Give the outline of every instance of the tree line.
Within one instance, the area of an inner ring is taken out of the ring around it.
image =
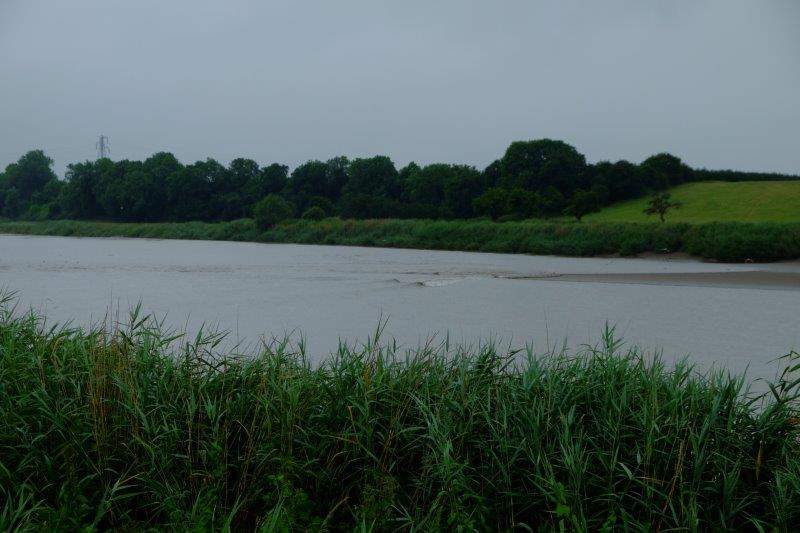
[[[170,221],[223,221],[255,216],[266,226],[283,218],[302,217],[463,219],[477,217],[505,220],[571,215],[579,218],[608,204],[637,197],[691,181],[714,179],[737,181],[749,179],[800,179],[800,176],[693,169],[672,154],[658,153],[637,164],[624,160],[591,164],[572,146],[556,139],[512,142],[503,156],[481,170],[469,165],[438,163],[421,166],[413,162],[399,169],[388,156],[350,159],[342,155],[325,161],[312,160],[297,166],[290,174],[288,166],[276,162],[262,167],[253,159],[237,158],[226,166],[212,159],[183,165],[172,153],[160,152],[142,161],[101,159],[70,164],[62,181],[52,170],[53,161],[41,150],[30,151],[0,173],[0,217],[39,220],[59,218],[147,222]]]

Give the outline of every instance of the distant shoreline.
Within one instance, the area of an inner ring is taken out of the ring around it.
[[[330,218],[319,221],[301,220],[288,221],[266,231],[261,232],[249,218],[225,222],[180,222],[136,223],[62,220],[52,221],[0,221],[0,233],[23,235],[148,238],[290,243],[485,252],[576,257],[620,256],[629,257],[653,254],[684,254],[700,259],[732,263],[763,262],[800,259],[800,223],[738,223],[732,222],[699,224],[643,223],[590,223],[535,221],[495,222],[481,219],[461,220],[425,220],[407,219],[345,220]]]

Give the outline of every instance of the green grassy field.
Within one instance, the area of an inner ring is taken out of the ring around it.
[[[763,181],[761,182],[702,182],[685,184],[669,190],[673,199],[681,202],[682,206],[668,214],[667,220],[671,222],[701,223],[710,222],[800,222],[800,181]],[[649,198],[641,198],[612,205],[597,213],[587,215],[584,220],[592,222],[636,222],[657,221],[657,217],[643,214]]]

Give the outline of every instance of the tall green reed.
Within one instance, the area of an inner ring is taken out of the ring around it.
[[[719,371],[699,372],[686,360],[674,364],[621,343],[608,328],[598,345],[540,355],[501,348],[495,343],[456,347],[445,341],[410,350],[376,339],[361,346],[342,345],[321,364],[311,365],[303,348],[283,339],[266,342],[258,354],[246,357],[222,352],[219,334],[202,333],[193,338],[177,337],[136,308],[124,325],[111,328],[48,327],[41,315],[20,312],[6,296],[0,310],[0,529],[142,528],[287,530],[292,529],[434,530],[501,529],[790,529],[800,518],[800,427],[798,423],[798,355],[792,354],[783,361],[787,369],[762,395],[752,392],[744,378]]]

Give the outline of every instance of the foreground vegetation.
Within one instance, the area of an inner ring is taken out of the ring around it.
[[[0,222],[0,233],[95,237],[135,237],[347,245],[577,256],[618,255],[628,256],[645,253],[682,252],[708,259],[731,262],[788,260],[800,258],[800,223],[712,223],[708,224],[636,223],[590,223],[523,221],[498,223],[487,220],[438,221],[426,220],[345,220],[330,218],[319,221],[309,220],[287,221],[263,232],[249,219],[215,223],[196,222],[180,223],[121,223],[70,221],[20,222]]]
[[[679,209],[670,210],[667,219],[673,222],[703,223],[712,222],[800,222],[800,181],[753,181],[749,182],[704,182],[684,184],[669,190],[672,199],[681,203]],[[652,221],[654,217],[644,214],[648,200],[641,198],[611,205],[599,212],[586,215],[584,220],[594,222],[643,222]]]
[[[359,530],[449,530],[453,529],[688,530],[789,529],[800,520],[800,432],[796,385],[791,372],[783,373],[765,396],[750,394],[743,379],[718,372],[699,374],[686,362],[673,367],[620,344],[608,330],[598,346],[573,355],[507,352],[492,344],[467,348],[433,345],[407,352],[374,342],[359,348],[342,347],[320,365],[310,366],[303,352],[284,342],[268,344],[258,356],[213,355],[218,335],[180,341],[134,310],[128,323],[112,331],[48,327],[36,314],[15,314],[7,297],[0,309],[0,529],[138,528],[280,530],[330,529]]]

